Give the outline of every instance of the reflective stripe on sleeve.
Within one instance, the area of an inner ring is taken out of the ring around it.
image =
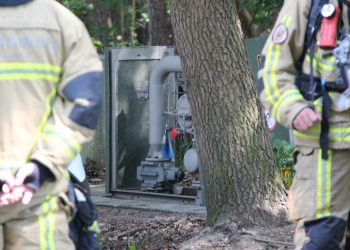
[[[263,76],[264,88],[265,88],[268,101],[273,105],[275,105],[277,101],[280,96],[280,94],[278,90],[276,79],[276,68],[277,64],[280,54],[280,45],[272,43],[270,43],[268,47],[268,49],[266,57],[265,66],[263,72]]]
[[[79,144],[73,141],[66,137],[64,132],[51,125],[47,125],[42,132],[40,138],[45,141],[59,141],[59,144],[61,144],[65,145],[64,149],[68,156],[73,160],[76,155],[76,154],[80,152],[81,148]]]
[[[268,102],[275,106],[281,97],[280,91],[279,91],[276,77],[277,75],[277,65],[280,59],[281,53],[281,48],[280,44],[276,44],[271,41],[267,48],[266,59],[265,64],[263,70],[263,75],[262,77],[266,94],[266,95]],[[283,19],[283,23],[288,27],[290,25],[291,21],[291,17],[286,15]]]
[[[281,113],[281,109],[290,103],[295,101],[302,100],[304,99],[302,95],[300,93],[298,89],[292,89],[285,91],[282,96],[278,101],[278,103],[273,107],[272,112],[272,116],[276,118],[277,122],[281,123],[281,119],[280,115]]]
[[[37,129],[36,135],[34,140],[32,143],[30,150],[30,152],[27,157],[27,161],[29,161],[32,151],[36,144],[40,135],[41,134],[43,129],[47,123],[49,116],[51,115],[53,104],[54,103],[57,92],[57,87],[54,87],[49,94],[46,99],[46,109],[45,113],[42,118],[38,128]]]
[[[16,79],[21,80],[31,80],[35,79],[52,81],[54,83],[58,83],[60,79],[61,72],[61,68],[57,66],[49,64],[27,63],[0,63],[0,80],[12,80]]]

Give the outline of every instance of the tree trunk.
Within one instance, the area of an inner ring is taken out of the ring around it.
[[[133,46],[136,40],[136,7],[136,0],[131,0],[130,7],[131,5],[130,18],[130,27],[129,25],[130,33],[130,41]]]
[[[167,13],[167,8],[165,0],[148,0],[149,25],[150,45],[155,46],[160,46],[173,45],[172,32],[171,24],[170,19]]]
[[[258,36],[258,28],[256,25],[252,24],[253,18],[251,14],[246,8],[241,8],[241,5],[243,5],[245,1],[246,0],[235,0],[236,8],[238,11],[239,9],[238,14],[240,21],[242,30],[246,38],[247,37],[253,37]]]
[[[258,224],[280,222],[285,220],[285,196],[282,183],[276,173],[275,163],[271,140],[266,129],[257,95],[257,89],[250,69],[243,41],[243,35],[234,1],[227,0],[173,0],[171,8],[172,21],[176,47],[181,57],[186,89],[192,110],[193,120],[195,125],[201,169],[203,173],[209,225],[221,223],[231,219]]]

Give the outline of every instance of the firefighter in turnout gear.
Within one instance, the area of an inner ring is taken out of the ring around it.
[[[286,127],[293,130],[295,169],[296,173],[289,194],[289,218],[296,223],[295,239],[296,249],[350,249],[348,229],[350,202],[350,100],[348,76],[350,42],[348,34],[350,33],[350,3],[345,0],[285,0],[281,11],[274,27],[264,47],[262,54],[263,58],[261,67],[258,73],[259,79],[264,85],[264,89],[260,95],[261,102],[277,121]],[[342,57],[347,59],[343,62]]]
[[[69,237],[68,225],[72,207],[67,195],[69,176],[66,168],[80,150],[82,144],[91,140],[96,128],[101,105],[102,75],[102,65],[86,29],[81,21],[68,10],[57,2],[52,0],[0,0],[0,174],[0,249],[12,250],[27,249],[75,249]]]

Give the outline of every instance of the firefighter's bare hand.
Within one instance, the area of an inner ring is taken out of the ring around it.
[[[305,108],[297,115],[293,121],[293,126],[295,129],[303,132],[314,126],[314,125],[322,120],[321,115],[313,110],[313,109],[308,107],[306,108]]]
[[[20,167],[15,176],[15,186],[12,192],[17,196],[15,197],[20,197],[21,200],[24,205],[29,204],[32,199],[34,193],[39,187],[39,178],[38,167],[35,163],[31,162],[30,162]]]
[[[10,192],[6,193],[2,193],[0,196],[0,207],[1,207],[16,203],[22,200],[23,202],[24,198],[24,193],[23,187],[14,187]]]
[[[34,193],[36,192],[40,185],[39,176],[40,178],[39,166],[33,162],[29,162],[19,168],[15,175],[9,172],[0,172],[0,207],[6,206],[20,201],[24,204],[29,204],[32,199]]]
[[[6,193],[10,192],[10,190],[14,187],[15,183],[15,179],[13,175],[10,171],[0,171],[0,193]]]

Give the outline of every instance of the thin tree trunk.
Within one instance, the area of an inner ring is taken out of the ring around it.
[[[276,177],[275,164],[271,140],[265,127],[257,95],[257,89],[250,70],[243,40],[243,35],[234,1],[227,0],[174,0],[171,7],[172,21],[177,49],[181,57],[185,81],[185,85],[192,111],[196,131],[200,161],[204,179],[209,225],[220,223],[230,218],[235,218],[245,222],[264,223],[275,223],[285,219],[285,198],[282,182]]]
[[[119,19],[120,21],[120,32],[123,37],[125,37],[125,28],[124,17],[125,19],[124,12],[124,1],[120,1],[120,9],[119,7],[120,11]]]
[[[167,13],[167,8],[165,0],[148,0],[149,25],[150,45],[157,46],[169,45],[173,45],[172,32],[171,24],[170,19]]]
[[[134,43],[134,42],[136,38],[135,29],[136,31],[136,0],[132,0],[131,3],[132,10],[130,16],[131,14],[130,31],[130,42],[133,43]]]
[[[258,28],[256,25],[252,24],[253,18],[251,14],[246,8],[242,8],[241,10],[241,5],[244,4],[245,0],[235,0],[236,8],[238,11],[239,9],[238,14],[243,32],[246,38],[247,37],[253,37],[258,36]]]

